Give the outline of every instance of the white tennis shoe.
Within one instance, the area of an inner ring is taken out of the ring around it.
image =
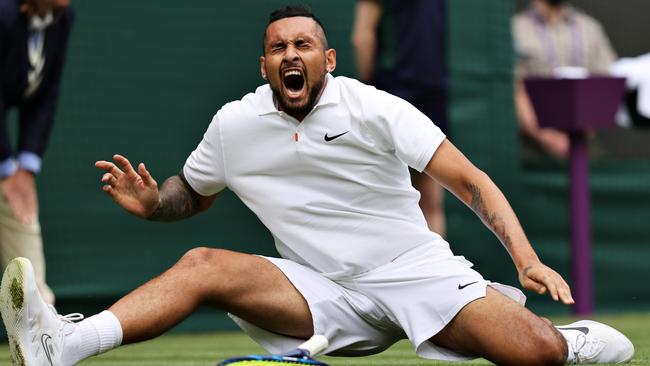
[[[62,316],[57,313],[53,306],[46,304],[41,297],[36,285],[33,268],[29,260],[25,258],[16,258],[9,263],[4,273],[0,289],[0,309],[9,340],[12,364],[16,366],[68,366],[61,363],[62,358],[65,336],[71,333],[76,326],[73,322],[83,319],[82,314],[73,314]]]
[[[568,344],[568,353],[574,357],[569,363],[578,364],[611,363],[625,363],[630,361],[634,354],[634,346],[627,337],[617,330],[604,324],[593,321],[586,320],[582,320],[566,325],[556,327],[564,337]]]

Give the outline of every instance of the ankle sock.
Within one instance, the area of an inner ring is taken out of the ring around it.
[[[75,364],[82,360],[92,356],[100,354],[117,347],[122,343],[122,329],[118,319],[115,315],[108,311],[103,311],[76,324],[76,329],[66,337],[66,348],[67,352],[63,353],[66,360],[65,364]]]
[[[567,343],[567,349],[568,353],[567,362],[569,364],[573,362],[575,358],[574,349],[574,344],[568,339],[573,339],[573,340],[577,339],[577,338],[580,333],[576,330],[568,330],[557,328],[556,328],[562,335],[565,339]]]

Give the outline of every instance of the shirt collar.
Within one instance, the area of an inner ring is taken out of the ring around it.
[[[575,22],[576,17],[577,13],[576,9],[570,5],[565,5],[564,14],[563,12],[562,20],[567,23],[571,23]],[[541,24],[545,24],[544,18],[536,10],[532,5],[529,9],[531,15],[533,19]]]
[[[338,104],[340,100],[340,88],[335,78],[330,73],[326,73],[326,78],[327,82],[325,88],[322,93],[314,108],[315,109],[321,106],[332,104]],[[271,89],[269,84],[266,84],[257,88],[256,93],[261,93],[261,100],[260,105],[258,108],[258,116],[276,113],[277,114],[280,112],[275,105],[273,97],[273,92]]]
[[[42,31],[46,28],[53,23],[54,19],[52,11],[50,11],[42,17],[38,15],[34,15],[30,16],[29,25],[30,30],[35,31]]]

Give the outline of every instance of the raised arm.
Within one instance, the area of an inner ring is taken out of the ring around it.
[[[474,211],[488,228],[497,236],[511,256],[518,272],[521,284],[527,289],[535,291],[541,294],[548,292],[555,301],[559,300],[566,304],[574,303],[569,286],[557,272],[542,264],[527,238],[513,210],[504,195],[486,174],[477,168],[449,141],[445,140],[440,146],[426,167],[425,172],[444,186]]]
[[[139,164],[136,172],[127,158],[117,154],[113,156],[115,163],[107,161],[97,161],[94,165],[105,172],[102,177],[103,189],[114,201],[128,212],[139,217],[155,221],[177,221],[194,215],[209,208],[216,199],[217,194],[210,196],[201,196],[192,189],[181,174],[168,178],[159,190],[157,183],[150,174],[143,163]]]

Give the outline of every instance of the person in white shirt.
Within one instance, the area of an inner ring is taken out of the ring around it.
[[[271,13],[260,61],[262,77],[270,83],[219,110],[180,174],[168,179],[159,187],[142,162],[135,169],[124,156],[114,155],[114,162],[99,161],[105,192],[129,213],[151,220],[171,221],[189,217],[212,206],[221,190],[228,186],[270,229],[281,258],[269,258],[212,248],[193,248],[166,272],[128,294],[104,312],[75,324],[51,311],[33,290],[29,261],[15,259],[5,273],[0,294],[2,315],[10,335],[12,352],[37,365],[44,354],[56,365],[70,365],[115,347],[156,337],[189,316],[199,305],[206,304],[228,311],[243,330],[272,353],[287,352],[316,333],[330,341],[325,354],[357,357],[380,352],[399,340],[408,337],[421,357],[457,361],[481,356],[499,364],[554,365],[569,362],[615,362],[629,360],[635,349],[623,334],[605,325],[585,320],[560,329],[523,307],[524,295],[518,289],[487,281],[462,257],[454,256],[443,238],[429,231],[418,203],[418,195],[409,182],[408,165],[438,180],[477,213],[502,242],[515,263],[523,287],[567,304],[573,303],[569,287],[559,274],[542,264],[532,248],[506,199],[486,174],[471,164],[422,113],[403,100],[351,79],[331,76],[336,66],[336,51],[328,47],[323,27],[309,10],[301,6],[288,6]],[[50,340],[48,347],[31,342],[32,335]],[[22,290],[22,298],[13,296],[17,287]]]

